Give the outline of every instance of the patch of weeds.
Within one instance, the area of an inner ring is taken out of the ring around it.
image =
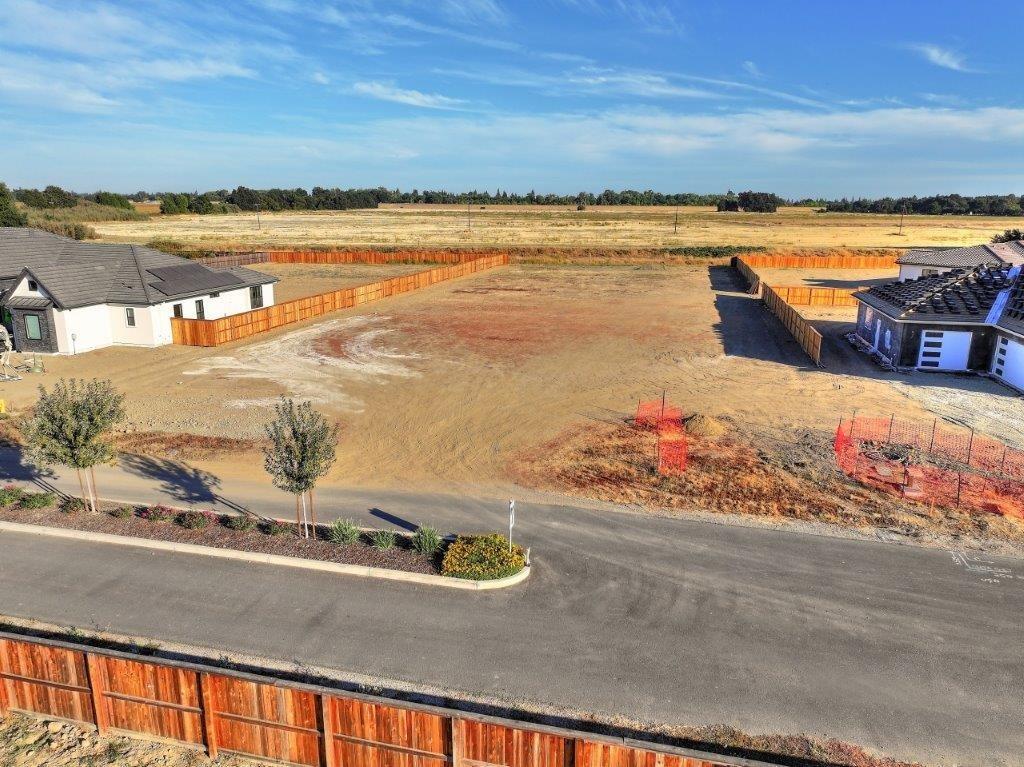
[[[257,523],[255,519],[247,515],[242,514],[240,515],[226,515],[221,519],[224,526],[233,531],[240,532],[248,532],[256,529]]]
[[[55,501],[55,494],[48,492],[43,492],[39,493],[24,493],[18,502],[19,508],[26,509],[41,509],[53,506]]]
[[[339,519],[332,522],[327,531],[327,538],[332,542],[344,545],[350,545],[356,543],[359,539],[362,532],[352,519]]]
[[[122,738],[118,738],[107,743],[104,754],[109,764],[119,764],[130,751],[131,745],[127,739]]]
[[[275,536],[285,535],[292,532],[293,526],[289,523],[276,520],[269,520],[263,523],[263,532],[268,535]]]
[[[419,553],[426,556],[434,556],[441,548],[443,544],[443,539],[439,532],[434,528],[427,526],[420,526],[412,537],[412,544],[414,549]]]
[[[371,533],[370,538],[371,544],[376,548],[385,550],[393,548],[396,544],[397,540],[397,534],[392,530],[378,530]]]

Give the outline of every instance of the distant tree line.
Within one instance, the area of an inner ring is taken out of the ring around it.
[[[826,212],[844,212],[890,214],[906,213],[924,215],[975,215],[998,216],[1024,216],[1021,197],[1013,194],[1004,195],[964,196],[955,194],[924,197],[909,197],[870,199],[845,199],[826,202],[825,207]]]
[[[772,193],[747,191],[742,192],[737,195],[730,191],[718,201],[716,209],[720,212],[738,212],[775,213],[779,205],[785,205],[787,201]]]
[[[31,208],[51,210],[76,207],[83,200],[92,202],[102,205],[129,210],[133,209],[131,201],[127,196],[111,192],[100,191],[90,194],[80,194],[65,190],[58,186],[51,185],[42,190],[23,188],[14,191],[14,197],[18,201]]]

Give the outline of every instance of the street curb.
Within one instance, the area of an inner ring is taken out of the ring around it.
[[[191,544],[60,528],[0,521],[0,532],[22,533],[59,538],[135,547],[159,551],[205,556],[250,563],[265,564],[361,577],[398,581],[466,590],[483,591],[510,587],[523,582],[529,577],[532,568],[528,565],[517,574],[501,579],[474,581],[451,577],[331,562],[255,552],[250,552]]]

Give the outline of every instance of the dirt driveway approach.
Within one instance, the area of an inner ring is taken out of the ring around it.
[[[638,398],[667,393],[687,411],[725,417],[754,432],[790,433],[793,428],[832,431],[840,414],[853,411],[971,419],[990,407],[965,412],[947,392],[961,384],[945,377],[893,377],[853,355],[843,369],[815,370],[779,324],[744,289],[735,271],[723,266],[545,266],[515,265],[374,305],[216,349],[169,347],[157,349],[111,348],[73,358],[47,358],[48,373],[4,386],[4,396],[15,409],[31,405],[38,383],[51,384],[58,376],[109,377],[126,394],[133,429],[256,440],[274,399],[282,394],[311,399],[343,425],[339,459],[329,481],[371,487],[429,486],[449,490],[458,485],[496,490],[508,486],[518,457],[567,429],[620,419],[633,409]],[[252,473],[252,452],[216,456],[218,472]],[[1008,391],[983,384],[978,395],[984,403],[1019,404]]]

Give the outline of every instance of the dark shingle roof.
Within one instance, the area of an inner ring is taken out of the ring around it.
[[[857,299],[897,319],[908,320],[965,323],[985,323],[999,293],[1014,284],[1015,273],[1008,268],[994,269],[979,267],[969,271],[957,269],[945,274],[880,285],[854,294]]]
[[[1024,243],[1018,242],[1004,243],[945,249],[916,249],[910,250],[898,259],[897,263],[905,265],[917,265],[969,269],[979,266],[995,266],[1024,264]]]
[[[276,282],[276,278],[250,270],[245,277],[230,270],[212,269],[183,258],[140,246],[121,244],[105,244],[82,242],[33,229],[0,227],[0,279],[15,277],[28,269],[60,307],[67,308],[107,303],[148,305],[223,289]]]
[[[1024,276],[1020,276],[1017,280],[1008,298],[1005,308],[997,322],[998,326],[1024,336]]]

